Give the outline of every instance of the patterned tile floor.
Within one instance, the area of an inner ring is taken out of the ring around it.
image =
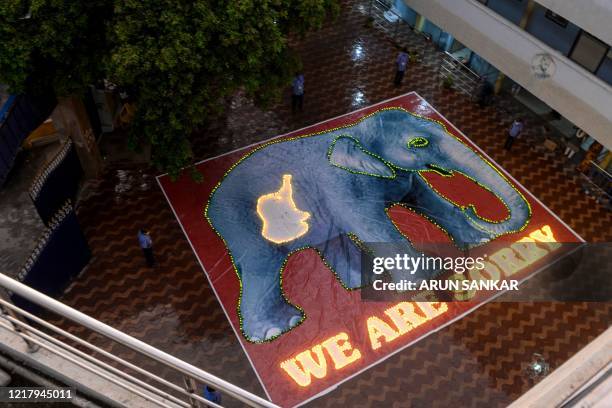
[[[511,153],[502,148],[509,119],[493,108],[480,109],[461,94],[439,88],[436,73],[440,54],[420,36],[406,33],[405,41],[422,56],[422,61],[411,67],[401,88],[392,85],[396,47],[380,32],[365,26],[367,1],[345,2],[340,17],[319,31],[291,43],[303,58],[307,88],[303,113],[291,115],[287,93],[281,103],[266,111],[256,108],[242,94],[235,97],[227,114],[194,136],[194,150],[201,159],[314,123],[415,89],[589,242],[612,242],[612,215],[582,192],[573,173],[558,155],[545,151],[537,143],[544,124],[527,114],[527,137],[518,141]],[[65,294],[62,301],[115,327],[254,392],[264,394],[160,189],[155,185],[154,172],[121,166],[108,170],[103,179],[88,187],[89,194],[80,202],[78,214],[94,254],[92,262]],[[534,385],[523,370],[534,352],[542,353],[555,369],[609,326],[612,305],[604,303],[545,303],[489,303],[452,325],[432,335],[346,383],[310,406],[392,407],[505,406]],[[142,225],[150,226],[160,264],[154,269],[146,268],[134,235]],[[98,343],[106,343],[82,330],[72,329]],[[114,349],[118,354],[136,359],[130,351]],[[141,362],[159,372],[155,363]]]

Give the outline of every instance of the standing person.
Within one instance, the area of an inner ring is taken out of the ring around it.
[[[512,145],[515,139],[519,137],[524,127],[523,119],[520,118],[515,119],[510,128],[508,133],[508,137],[505,143],[504,148],[509,151],[510,151]]]
[[[139,230],[138,234],[138,238],[139,244],[143,251],[146,262],[149,267],[153,267],[155,264],[155,259],[153,253],[152,240],[149,231],[144,228]]]
[[[479,91],[478,96],[478,105],[482,108],[488,105],[491,101],[494,90],[493,86],[488,82],[486,77],[482,77],[481,79]]]
[[[395,86],[401,86],[404,76],[409,60],[409,56],[406,48],[403,48],[398,55],[396,62],[396,73],[394,81]]]
[[[207,400],[215,403],[220,405],[222,402],[221,394],[217,391],[211,387],[207,386],[205,386],[203,394],[203,397]]]
[[[292,84],[292,112],[295,113],[298,108],[301,112],[303,107],[304,91],[304,75],[301,73],[297,73],[294,78]]]

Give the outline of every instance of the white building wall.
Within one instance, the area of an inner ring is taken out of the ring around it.
[[[407,5],[451,34],[461,42],[484,58],[526,89],[592,136],[612,151],[612,87],[561,54],[475,0],[404,0]],[[538,79],[532,74],[531,63],[534,56],[542,53],[548,53],[553,57],[556,67],[554,75],[546,79]],[[586,0],[589,2],[608,1],[612,0]]]
[[[535,0],[540,4],[565,18],[606,43],[612,46],[612,0]]]

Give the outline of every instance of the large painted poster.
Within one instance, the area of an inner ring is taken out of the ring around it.
[[[470,297],[470,291],[455,294],[460,302],[440,301],[421,293],[420,301],[364,301],[360,265],[362,252],[376,250],[367,243],[390,243],[395,252],[418,256],[429,243],[447,243],[460,250],[489,255],[480,277],[526,279],[554,256],[560,242],[580,242],[580,238],[415,92],[199,163],[205,181],[197,184],[186,175],[173,183],[166,175],[157,178],[270,400],[282,406],[295,406],[310,400],[462,316],[489,299],[496,293]],[[426,270],[419,270],[408,279],[428,278]]]

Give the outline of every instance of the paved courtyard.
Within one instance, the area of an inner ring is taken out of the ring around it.
[[[404,40],[421,55],[421,62],[411,65],[401,88],[392,85],[396,47],[383,33],[366,26],[368,2],[348,1],[337,20],[293,43],[303,60],[306,83],[304,113],[291,114],[288,90],[281,102],[267,110],[257,108],[243,95],[237,94],[226,114],[193,137],[195,153],[200,160],[411,91],[418,92],[587,241],[612,242],[612,214],[582,192],[575,173],[556,153],[549,152],[538,144],[545,124],[525,111],[527,135],[518,141],[511,153],[502,149],[510,119],[495,107],[480,108],[463,95],[440,88],[437,73],[440,54],[421,35],[409,34]],[[156,172],[127,165],[108,168],[103,178],[90,185],[87,196],[79,203],[78,215],[94,255],[90,264],[65,293],[62,301],[98,319],[253,392],[264,394],[190,247],[155,180]],[[310,405],[315,406],[376,406],[376,402],[401,407],[464,406],[505,406],[534,385],[523,370],[535,352],[542,354],[555,369],[609,326],[612,307],[609,303],[490,303],[347,382]],[[155,269],[146,268],[135,234],[144,225],[151,229],[159,262]],[[114,350],[130,359],[134,355],[124,350]],[[514,112],[521,112],[521,106],[513,106]]]

